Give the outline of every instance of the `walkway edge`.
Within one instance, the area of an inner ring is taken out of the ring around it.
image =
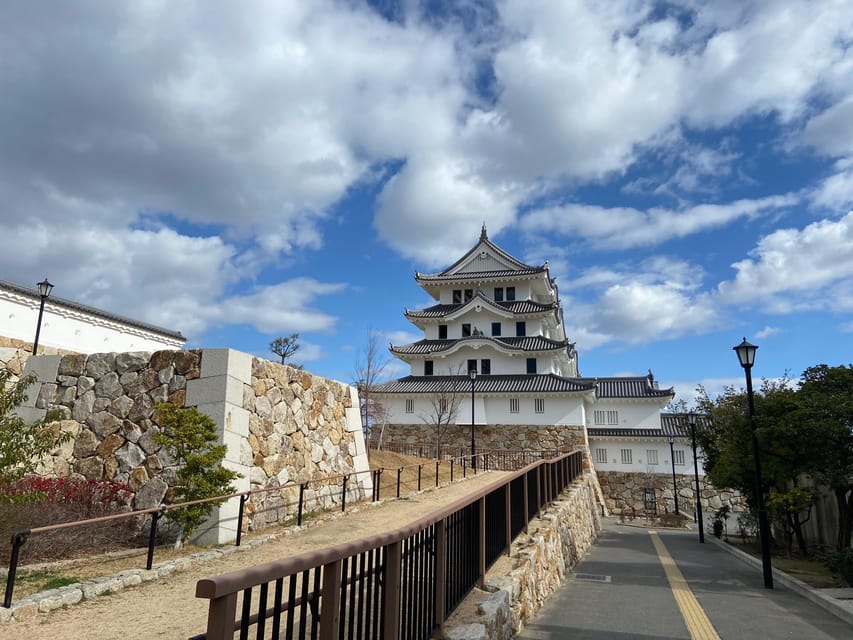
[[[773,569],[774,580],[816,604],[848,624],[853,625],[853,604],[848,608],[836,599],[823,593],[800,580],[776,568]],[[752,565],[759,569],[762,567],[761,560],[747,553],[735,548],[731,545],[710,535],[706,539],[748,564]]]

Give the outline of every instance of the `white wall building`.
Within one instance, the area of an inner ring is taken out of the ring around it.
[[[659,442],[648,450],[659,450],[658,461],[669,460],[660,442],[668,442],[661,424],[661,411],[674,397],[673,389],[660,389],[652,376],[624,377],[585,377],[580,374],[575,344],[566,337],[557,285],[550,276],[547,262],[540,266],[524,264],[489,241],[485,228],[475,246],[448,268],[436,274],[415,274],[416,281],[437,303],[424,309],[406,310],[406,317],[425,334],[423,339],[411,344],[390,347],[393,355],[409,364],[411,375],[378,386],[372,393],[385,410],[389,425],[428,425],[436,421],[436,397],[452,396],[458,406],[447,402],[448,419],[459,426],[471,424],[473,394],[473,420],[476,425],[502,425],[505,429],[570,426],[585,433],[589,429],[591,449],[610,449],[606,456],[602,453],[602,464],[612,465],[615,451],[618,464],[620,452],[610,444],[597,446],[593,430],[598,427],[636,432],[637,437],[658,437]],[[641,454],[631,453],[631,466],[645,469],[647,457],[643,448]],[[472,395],[470,372],[475,372]]]
[[[84,305],[80,303],[50,295],[46,300],[39,339],[39,348],[47,347],[81,353],[152,351],[167,349],[181,349],[187,339],[179,332],[166,329]],[[37,290],[0,280],[0,335],[32,344],[35,334],[41,299]]]

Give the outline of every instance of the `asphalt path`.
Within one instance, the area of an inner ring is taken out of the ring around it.
[[[574,577],[568,580],[518,636],[519,640],[572,639],[596,640],[659,639],[762,639],[793,638],[805,640],[853,639],[853,627],[792,591],[777,584],[773,590],[764,589],[761,571],[750,566],[713,544],[699,544],[696,532],[657,530],[621,525],[605,519],[604,529],[588,555],[575,569]]]

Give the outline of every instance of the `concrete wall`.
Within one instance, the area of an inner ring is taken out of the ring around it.
[[[57,410],[63,418],[55,426],[74,437],[43,462],[43,473],[109,479],[127,483],[136,491],[132,507],[140,509],[156,506],[167,499],[177,468],[164,449],[153,438],[160,430],[155,414],[156,403],[169,402],[182,406],[194,406],[214,420],[227,451],[224,464],[242,475],[234,484],[237,490],[276,488],[289,482],[311,482],[305,507],[308,511],[327,508],[340,498],[339,481],[325,482],[329,476],[368,471],[368,466],[355,390],[348,386],[229,349],[39,356],[28,360],[23,374],[34,373],[39,381],[29,389],[28,399],[17,412],[26,420],[41,420],[49,410]],[[254,529],[295,516],[291,490],[283,489],[252,498],[246,524]],[[207,525],[198,532],[198,542],[217,543],[235,539],[239,499],[233,499],[218,508]],[[352,498],[371,492],[370,473],[362,473],[352,479]]]

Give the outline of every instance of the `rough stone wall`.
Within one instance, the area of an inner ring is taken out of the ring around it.
[[[490,450],[569,450],[580,447],[584,448],[586,457],[586,440],[583,426],[551,425],[492,425],[476,424],[475,429],[476,449]],[[434,425],[393,424],[385,426],[381,442],[420,446],[434,446],[439,439]],[[439,443],[444,446],[458,447],[467,451],[470,447],[471,439],[470,425],[452,425],[443,429]],[[378,440],[379,434],[375,432],[372,436],[374,442]]]
[[[354,457],[358,452],[357,434],[348,428],[347,409],[355,408],[349,385],[320,378],[304,371],[255,357],[252,362],[251,383],[244,385],[243,406],[250,412],[248,443],[251,450],[251,489],[273,488],[290,483],[309,483],[303,497],[307,504],[328,508],[341,502],[341,480],[325,482],[329,476],[352,475],[357,471]],[[278,522],[294,516],[300,488],[292,486],[281,490],[253,495],[248,506],[252,529],[260,529],[270,522]],[[352,477],[348,487],[348,500],[364,497],[364,485],[370,474],[361,474]]]
[[[500,560],[486,576],[483,591],[476,590],[466,602],[477,609],[473,613],[463,605],[447,621],[443,634],[444,638],[487,638],[491,640],[508,640],[519,632],[533,617],[564,581],[566,576],[592,546],[601,528],[595,488],[596,480],[592,471],[586,471],[583,478],[568,488],[540,518],[532,522],[529,533],[520,535],[513,543],[509,560]],[[475,605],[470,600],[480,600]]]
[[[133,509],[151,508],[170,498],[169,491],[178,468],[154,437],[160,430],[154,415],[157,403],[169,402],[182,406],[195,406],[215,420],[227,452],[224,464],[242,474],[235,484],[238,490],[276,488],[290,482],[309,482],[304,505],[306,511],[327,508],[340,500],[341,483],[324,481],[325,477],[368,470],[355,391],[347,385],[227,349],[140,352],[30,357],[24,372],[37,374],[38,382],[30,388],[28,399],[17,412],[26,420],[39,420],[49,411],[59,411],[61,418],[53,428],[71,433],[73,438],[44,461],[41,472],[61,476],[75,475],[126,482],[135,490]],[[298,499],[299,487],[289,487],[254,496],[248,506],[244,527],[255,529],[294,517]],[[223,542],[236,532],[237,499],[219,507],[210,526],[203,533],[206,542]],[[348,498],[357,498],[369,491],[370,473],[362,473],[349,484]],[[218,523],[228,520],[231,531],[224,531]]]
[[[32,354],[32,343],[10,338],[4,336],[0,336],[0,369],[6,369],[12,372],[11,382],[15,382],[20,378],[27,360]],[[49,347],[40,346],[39,353],[47,355],[66,354],[71,354],[72,352]]]
[[[608,471],[597,473],[607,511],[615,515],[626,514],[640,515],[645,513],[644,497],[646,488],[654,488],[658,513],[670,512],[674,511],[673,481],[671,474],[633,473]],[[739,492],[732,490],[718,489],[708,482],[704,477],[700,477],[700,491],[704,516],[708,517],[723,505],[728,505],[734,513],[745,510],[745,500]],[[693,475],[676,475],[676,480],[680,509],[685,514],[685,505],[689,505],[691,512],[695,499],[695,480]]]

